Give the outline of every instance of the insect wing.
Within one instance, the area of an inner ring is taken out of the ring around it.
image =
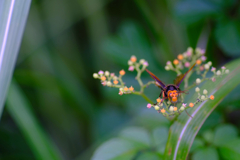
[[[151,72],[149,70],[145,69],[155,81],[159,83],[163,88],[165,88],[165,84],[157,77]]]
[[[184,74],[179,75],[174,81],[174,85],[175,84],[179,87],[182,82],[188,73],[192,70],[196,63],[194,63],[194,65]]]

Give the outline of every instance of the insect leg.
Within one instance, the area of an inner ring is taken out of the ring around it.
[[[159,97],[160,98],[161,98],[163,90],[162,92],[161,90]],[[152,104],[155,105],[159,102],[154,103],[156,104]],[[160,102],[160,104],[161,104],[161,103]]]

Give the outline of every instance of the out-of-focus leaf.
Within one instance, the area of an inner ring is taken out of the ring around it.
[[[240,56],[240,24],[239,20],[222,20],[217,26],[216,30],[215,31],[215,36],[218,43],[221,48],[230,56],[237,57],[235,56]]]
[[[216,146],[222,146],[230,141],[232,141],[232,140],[237,138],[237,130],[234,126],[230,125],[222,125],[216,128],[214,137],[213,142]]]
[[[162,160],[162,159],[157,153],[149,152],[145,152],[141,154],[136,160]]]
[[[204,132],[203,131],[202,137],[203,135],[204,140],[209,143],[212,143],[214,138],[214,132],[212,130],[208,130]]]
[[[218,160],[219,158],[217,151],[215,148],[211,148],[209,147],[207,148],[201,149],[195,152],[193,155],[192,159],[195,160]]]
[[[126,140],[119,138],[114,138],[102,144],[95,152],[92,158],[90,159],[95,160],[115,160],[126,159],[130,159],[141,149],[145,148],[146,147],[138,144],[140,143],[135,143],[132,141]]]
[[[231,141],[230,141],[224,145],[225,146],[220,148],[220,153],[223,158],[223,159],[228,160],[239,160],[240,154],[240,139],[235,139]]]
[[[190,152],[193,152],[198,149],[203,147],[204,145],[204,144],[203,140],[199,139],[200,138],[195,138],[195,139],[190,150]]]
[[[57,160],[61,159],[61,156],[54,146],[51,141],[44,132],[39,125],[32,112],[30,109],[29,103],[20,89],[17,85],[16,83],[12,82],[7,99],[7,108],[10,114],[15,121],[19,128],[23,133],[37,159],[48,159]]]
[[[19,49],[24,29],[28,14],[31,1],[32,0],[24,0],[20,1],[12,0],[9,0],[5,1],[0,1],[0,56],[0,91],[1,89],[0,96],[0,116],[2,113],[3,105],[5,101],[6,94],[10,80],[11,80],[13,70]]]
[[[150,55],[152,52],[151,46],[143,32],[143,31],[140,26],[137,25],[132,22],[125,22],[121,27],[119,30],[118,34],[114,37],[107,39],[103,46],[103,51],[108,55],[107,58],[109,58],[114,62],[119,63],[123,65],[127,65],[127,61],[129,60],[131,55],[135,55],[142,58],[148,59],[148,61],[152,59]]]
[[[209,1],[201,0],[186,0],[182,1],[179,1],[176,6],[175,9],[175,13],[176,17],[183,21],[187,23],[194,23],[203,19],[207,17],[219,14],[220,9],[219,6],[218,6],[214,4]]]
[[[131,141],[138,142],[149,147],[150,145],[150,138],[149,134],[145,129],[136,127],[130,127],[132,128],[127,128],[123,130],[120,134],[120,138],[121,137],[127,140]]]
[[[188,110],[189,114],[194,118],[192,118],[184,114],[180,115],[171,127],[169,132],[169,136],[165,153],[165,158],[173,160],[178,159],[186,159],[191,146],[193,142],[196,135],[204,122],[211,113],[228,93],[229,93],[240,83],[239,78],[240,80],[240,59],[239,59],[225,65],[231,72],[218,78],[215,82],[207,81],[201,88],[207,88],[209,95],[214,95],[216,99],[212,100],[205,101],[196,105],[191,109]],[[188,102],[194,102],[197,98],[196,92]]]
[[[163,126],[169,126],[170,123],[169,122],[165,117],[158,113],[152,110],[150,110],[145,106],[146,109],[143,109],[136,118],[134,123],[135,123],[141,126],[145,126],[146,128],[155,129],[156,127]]]
[[[199,135],[200,134],[210,129],[211,129],[216,126],[220,123],[223,122],[223,118],[221,114],[215,111],[206,119],[206,120],[205,122],[199,131]]]
[[[166,127],[160,127],[153,130],[153,139],[154,145],[156,146],[158,153],[159,151],[162,155],[164,152],[168,136],[168,128]]]

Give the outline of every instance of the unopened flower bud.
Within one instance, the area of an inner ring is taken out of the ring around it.
[[[140,64],[143,64],[145,61],[145,59],[140,59],[139,63],[140,61]]]
[[[151,108],[152,106],[149,102],[147,105],[147,108]]]
[[[200,84],[201,83],[201,79],[199,78],[196,79],[196,84]]]
[[[109,86],[111,86],[113,84],[109,81],[107,81],[106,85]]]
[[[168,70],[166,71],[170,70],[170,67],[169,66],[165,66],[165,70]]]
[[[98,73],[99,75],[103,75],[104,73],[101,69]]]
[[[216,69],[217,68],[213,67],[211,69],[212,72],[216,71]]]
[[[169,111],[173,112],[174,111],[174,107],[172,106],[170,106]]]
[[[210,62],[209,60],[208,65],[211,66],[212,64],[211,60]]]
[[[133,63],[130,59],[128,62],[128,65],[133,65]]]
[[[143,64],[143,66],[148,66],[149,65],[147,61],[146,60]]]
[[[160,109],[159,106],[156,105],[154,106],[155,110],[159,110]]]
[[[210,67],[209,64],[205,64],[204,67],[207,71]]]
[[[94,73],[93,76],[95,79],[98,78],[98,74],[96,73]]]
[[[109,71],[105,71],[105,76],[109,76],[110,74],[110,72]]]
[[[206,95],[208,92],[205,88],[203,91],[203,95],[204,93]]]
[[[196,92],[199,92],[200,90],[199,86],[198,88],[197,86],[195,89]]]
[[[203,96],[202,94],[201,99],[204,100],[205,98],[204,94]]]
[[[180,111],[182,111],[186,108],[182,106],[181,106],[180,109]]]
[[[221,71],[219,69],[216,73],[216,75],[220,76],[221,75]]]
[[[228,68],[226,71],[225,69],[225,73],[228,74],[229,72]]]

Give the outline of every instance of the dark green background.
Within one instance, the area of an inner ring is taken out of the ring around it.
[[[213,62],[213,66],[219,67],[231,60],[240,56],[240,5],[238,1],[230,0],[187,0],[181,1],[169,0],[76,0],[37,0],[32,3],[15,70],[14,77],[30,102],[32,110],[40,125],[58,148],[65,159],[89,159],[96,147],[110,137],[114,136],[124,126],[142,124],[135,121],[140,113],[151,112],[155,114],[154,110],[146,111],[146,102],[140,97],[133,95],[118,96],[118,89],[103,87],[98,80],[92,78],[92,74],[101,70],[118,73],[120,69],[128,70],[127,62],[131,55],[135,55],[138,59],[145,58],[149,63],[149,69],[152,71],[166,83],[171,83],[176,75],[172,72],[166,72],[164,68],[166,61],[175,59],[179,53],[183,53],[189,46],[194,47],[199,46],[205,48],[208,59]],[[22,134],[21,130],[16,124],[11,116],[5,108],[1,121],[0,130],[0,159],[35,159],[31,149]],[[231,123],[238,127],[240,122],[238,117],[240,113],[238,88],[224,100],[213,114],[221,123]],[[134,78],[136,73],[127,72],[123,79],[127,84],[132,85],[137,89],[138,84]],[[147,89],[146,93],[153,101],[159,94],[159,89],[152,86]],[[216,126],[218,122],[207,121],[202,129]],[[142,78],[145,83],[151,79],[147,74],[143,74]],[[162,122],[152,122],[156,126]],[[147,127],[152,128],[148,123]]]

